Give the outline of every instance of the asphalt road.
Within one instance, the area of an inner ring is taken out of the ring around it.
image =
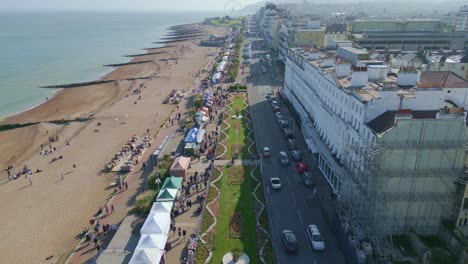
[[[267,196],[267,205],[271,214],[273,246],[278,258],[278,263],[313,263],[320,264],[331,263],[335,264],[346,263],[333,233],[325,221],[320,208],[320,201],[314,194],[311,188],[304,185],[302,177],[297,172],[294,162],[290,159],[291,166],[284,167],[279,164],[279,151],[286,151],[291,158],[286,141],[282,136],[279,125],[270,103],[266,98],[268,93],[282,85],[282,81],[275,64],[266,61],[266,52],[261,39],[248,39],[252,44],[252,61],[250,70],[252,77],[247,79],[252,85],[249,89],[249,97],[257,146],[260,151],[265,146],[270,147],[272,156],[262,159],[263,167],[263,182]],[[310,224],[316,224],[325,238],[326,250],[322,252],[313,250],[306,235],[306,227]],[[295,233],[299,243],[299,251],[294,254],[287,254],[281,240],[281,232],[286,229],[291,230]],[[283,187],[279,190],[272,190],[269,179],[274,177],[280,178]],[[292,120],[292,116],[287,110],[285,106],[281,106],[281,112]],[[250,27],[252,33],[256,32],[254,28]],[[262,67],[266,69],[266,73],[262,73]]]

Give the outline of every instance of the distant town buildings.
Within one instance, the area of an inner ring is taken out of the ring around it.
[[[457,31],[468,31],[468,5],[463,5],[465,6],[460,7],[459,11],[451,13],[448,14],[443,17],[443,21],[448,24],[454,25]]]

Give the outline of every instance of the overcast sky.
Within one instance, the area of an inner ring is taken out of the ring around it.
[[[45,10],[140,10],[155,11],[160,10],[164,11],[171,10],[201,11],[220,10],[224,10],[224,6],[228,2],[229,9],[236,9],[240,5],[245,5],[261,1],[259,0],[232,0],[228,1],[224,0],[0,0],[0,10],[38,10],[36,9]]]

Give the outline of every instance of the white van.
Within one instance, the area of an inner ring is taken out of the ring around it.
[[[313,249],[318,250],[320,251],[325,249],[325,244],[324,239],[320,233],[320,232],[317,226],[315,225],[309,225],[307,228],[307,234],[306,234],[310,242]]]

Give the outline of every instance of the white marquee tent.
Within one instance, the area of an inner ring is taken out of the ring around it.
[[[154,202],[149,214],[151,215],[151,214],[159,212],[162,213],[170,213],[172,209],[173,205],[173,202]]]
[[[159,234],[145,234],[143,235],[142,235],[136,248],[136,249],[157,248],[163,250],[164,250],[166,243],[168,238],[167,235]]]
[[[161,249],[155,248],[149,248],[139,249],[137,248],[134,252],[129,264],[159,264],[161,259],[163,255],[163,251]]]
[[[160,234],[167,235],[169,231],[171,219],[170,221],[170,213],[168,212],[164,213],[159,212],[149,215],[140,231],[140,235],[147,234]]]

